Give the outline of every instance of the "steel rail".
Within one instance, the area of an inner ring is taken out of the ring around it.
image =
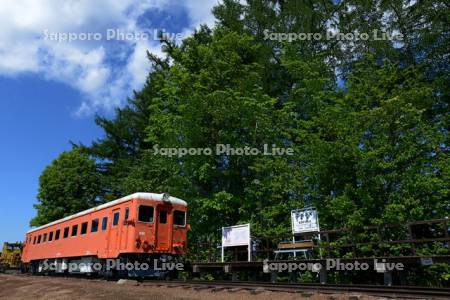
[[[417,298],[430,297],[437,299],[450,299],[450,288],[432,288],[413,286],[399,286],[365,285],[357,285],[311,284],[278,283],[234,281],[209,281],[191,280],[187,281],[179,280],[173,281],[145,281],[142,285],[153,285],[177,287],[196,287],[202,289],[212,289],[216,288],[231,289],[254,290],[258,289],[267,291],[299,293],[304,292],[335,293],[361,293],[380,296],[390,296],[394,298],[402,298],[413,297]]]

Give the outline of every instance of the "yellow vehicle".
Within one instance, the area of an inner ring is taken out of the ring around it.
[[[0,256],[0,270],[11,269],[16,269],[20,268],[21,262],[21,255],[23,244],[18,242],[16,243],[9,243],[5,242]]]

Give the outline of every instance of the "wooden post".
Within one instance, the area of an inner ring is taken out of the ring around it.
[[[319,272],[319,279],[321,284],[326,284],[327,282],[327,271],[326,269],[322,267]]]
[[[208,241],[208,262],[211,262],[212,261],[211,248],[211,238],[209,238]]]
[[[384,285],[387,286],[392,286],[392,272],[388,271],[387,271],[383,273],[384,281]]]
[[[444,227],[445,236],[448,240],[449,236],[449,233],[448,220],[445,220],[444,223],[445,229]]]
[[[411,241],[414,240],[413,232],[412,231],[411,225],[412,224],[408,223],[408,231],[410,243],[409,243],[411,247],[412,253],[412,255],[416,255],[416,250],[415,243]]]
[[[271,272],[271,280],[270,278],[271,283],[276,283],[277,281],[277,272]]]

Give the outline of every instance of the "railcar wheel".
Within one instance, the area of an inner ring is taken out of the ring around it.
[[[29,267],[30,269],[30,273],[33,275],[39,274],[38,273],[37,269],[38,271],[37,264],[39,264],[35,262],[31,262]]]

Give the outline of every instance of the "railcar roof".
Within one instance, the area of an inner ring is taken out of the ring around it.
[[[55,221],[36,228],[34,228],[28,231],[27,234],[38,230],[70,220],[74,218],[82,216],[96,211],[102,209],[113,206],[132,199],[141,199],[148,200],[157,201],[161,202],[166,201],[172,204],[187,206],[187,204],[184,200],[162,193],[163,194],[149,193],[135,193],[130,195],[129,195],[119,199],[111,201],[95,207],[78,213]],[[163,199],[165,194],[167,198]]]

